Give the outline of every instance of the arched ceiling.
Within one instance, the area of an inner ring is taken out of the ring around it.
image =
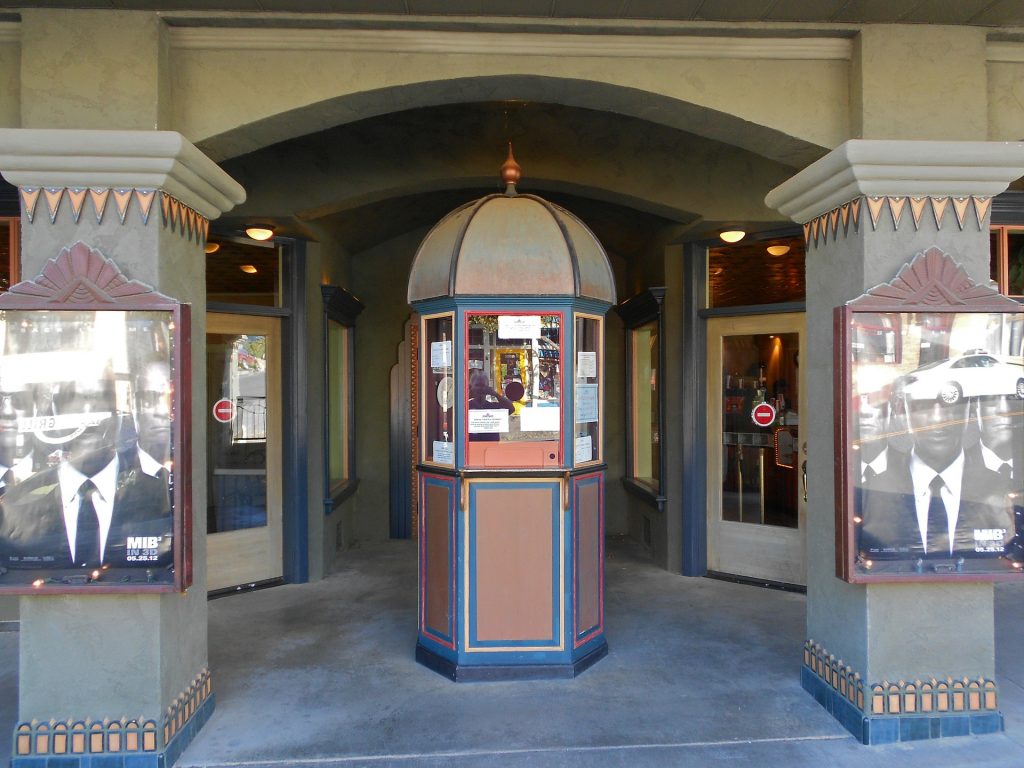
[[[754,230],[766,222],[783,223],[763,202],[764,193],[793,174],[794,169],[737,147],[636,117],[552,103],[489,101],[405,110],[312,133],[221,163],[247,189],[248,201],[220,225],[239,226],[247,220],[274,220],[283,231],[306,234],[327,227],[352,254],[400,234],[432,224],[463,202],[499,190],[498,171],[510,139],[523,170],[522,190],[540,194],[574,212],[592,228],[608,248],[628,257],[642,251],[652,239],[674,230],[711,230],[723,223],[743,223]]]
[[[824,155],[827,149],[767,127],[719,111],[652,92],[603,82],[528,75],[494,75],[433,80],[345,95],[297,109],[286,110],[261,120],[197,141],[197,146],[214,159],[220,161],[270,145],[340,125],[418,108],[492,101],[511,98],[520,102],[557,104],[642,119],[654,124],[723,142],[795,168],[801,168]]]

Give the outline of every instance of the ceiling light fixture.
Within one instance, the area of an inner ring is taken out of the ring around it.
[[[247,236],[254,240],[261,241],[265,241],[271,239],[274,234],[274,230],[273,226],[266,224],[254,224],[246,227],[245,232]]]
[[[216,242],[207,242],[204,249],[206,254],[213,254],[220,250],[221,245]]]
[[[789,245],[769,245],[766,250],[769,254],[773,256],[782,256],[787,254],[791,249]]]
[[[254,274],[258,272],[257,268],[253,265],[250,264],[240,265],[240,270],[248,274]]]
[[[746,234],[746,232],[742,230],[727,230],[720,233],[719,238],[727,243],[734,243],[738,242],[744,238]]]

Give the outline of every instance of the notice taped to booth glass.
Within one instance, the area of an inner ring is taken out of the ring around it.
[[[432,447],[433,453],[432,458],[437,464],[454,465],[454,444],[450,442],[436,441],[432,441]]]
[[[469,409],[467,417],[469,434],[492,433],[505,433],[509,431],[509,415],[507,409]]]
[[[541,337],[541,315],[498,315],[498,339],[535,339]]]
[[[430,347],[430,366],[437,372],[441,372],[436,369],[442,370],[451,368],[452,364],[452,342],[450,341],[431,342]]]

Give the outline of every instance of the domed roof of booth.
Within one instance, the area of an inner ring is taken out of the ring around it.
[[[509,146],[509,155],[500,169],[506,192],[489,195],[461,206],[444,217],[424,238],[414,258],[409,279],[408,298],[410,303],[446,296],[550,296],[591,298],[614,305],[616,298],[613,273],[602,245],[588,227],[570,212],[536,195],[518,193],[515,187],[522,174]]]

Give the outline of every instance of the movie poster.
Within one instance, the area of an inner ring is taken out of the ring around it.
[[[1024,557],[1024,312],[854,312],[847,313],[846,369],[849,374],[844,431],[847,441],[845,455],[846,516],[851,580],[971,576],[1020,572]]]
[[[126,590],[175,585],[175,490],[178,479],[174,444],[178,417],[175,396],[177,328],[171,310],[0,310],[0,588],[108,587]]]

